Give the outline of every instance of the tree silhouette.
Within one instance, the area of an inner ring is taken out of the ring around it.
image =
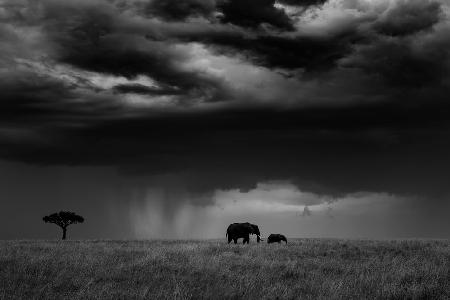
[[[54,213],[48,216],[43,217],[43,221],[46,223],[52,223],[57,225],[62,228],[63,232],[63,234],[62,239],[65,240],[66,238],[67,227],[72,224],[81,223],[85,222],[83,217],[78,215],[73,212],[63,211],[58,212],[60,213]]]

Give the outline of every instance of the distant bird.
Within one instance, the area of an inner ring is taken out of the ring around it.
[[[274,243],[276,242],[281,243],[281,241],[285,241],[286,245],[287,243],[287,239],[284,235],[280,234],[270,234],[267,239],[267,243]]]
[[[65,211],[61,211],[58,213],[54,213],[48,216],[43,216],[43,221],[46,223],[52,223],[57,225],[62,228],[63,231],[62,240],[65,240],[66,238],[67,227],[72,224],[81,223],[85,222],[83,217],[78,215],[73,212]]]

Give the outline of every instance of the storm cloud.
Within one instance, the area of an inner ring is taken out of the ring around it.
[[[291,183],[303,192],[340,198],[363,191],[383,196],[394,194],[396,199],[410,196],[440,206],[450,193],[447,182],[450,168],[450,106],[447,98],[450,92],[450,6],[445,0],[353,0],[244,0],[60,1],[0,0],[0,158],[4,161],[34,166],[111,168],[122,176],[138,181],[169,176],[190,195],[196,195],[202,205],[215,203],[214,197],[204,197],[222,191],[245,193],[275,180]],[[312,203],[301,203],[300,213],[309,206],[313,218]]]

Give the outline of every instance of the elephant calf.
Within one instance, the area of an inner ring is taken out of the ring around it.
[[[287,239],[284,235],[280,234],[270,234],[267,239],[267,241],[270,245],[270,243],[274,243],[276,242],[281,243],[281,241],[285,241],[287,245]]]

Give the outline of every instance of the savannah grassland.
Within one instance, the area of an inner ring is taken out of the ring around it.
[[[322,298],[341,299],[450,299],[450,241],[392,241],[299,239],[290,240],[288,244],[257,244],[253,241],[248,245],[236,245],[217,240],[205,241],[0,241],[0,299],[6,299],[180,299],[242,299],[318,299]]]

